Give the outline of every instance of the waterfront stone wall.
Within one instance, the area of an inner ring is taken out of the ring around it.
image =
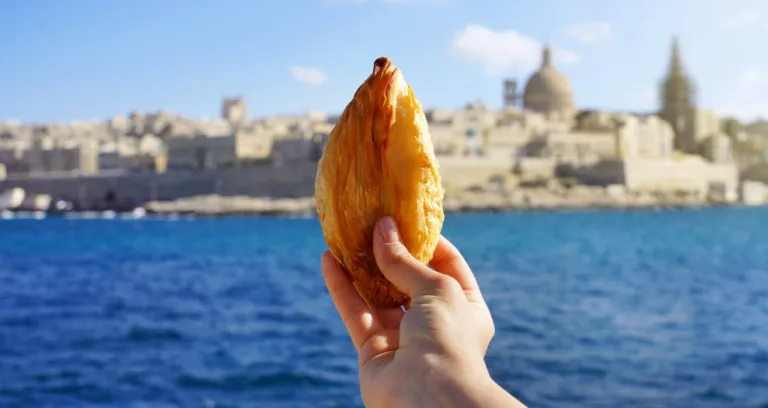
[[[444,187],[447,192],[461,190],[478,186],[485,186],[490,182],[494,176],[505,175],[511,174],[513,170],[513,163],[511,159],[506,157],[490,157],[470,156],[468,157],[439,157],[439,169]]]
[[[316,162],[295,162],[277,167],[268,163],[237,168],[186,170],[170,170],[164,173],[146,172],[133,173],[103,172],[98,175],[74,176],[68,173],[50,174],[44,177],[10,176],[0,183],[0,192],[15,187],[23,188],[27,194],[48,194],[54,198],[72,201],[77,208],[97,210],[110,208],[127,209],[152,201],[166,201],[195,196],[208,195],[293,198],[313,196],[317,166]],[[512,164],[507,160],[496,160],[479,157],[463,158],[440,158],[440,170],[446,190],[454,191],[475,186],[485,186],[495,175],[511,173]]]
[[[581,184],[602,186],[615,185],[624,185],[629,191],[644,192],[655,192],[686,191],[705,194],[713,185],[721,185],[728,189],[737,188],[739,181],[739,175],[737,167],[732,164],[721,164],[713,163],[697,158],[687,158],[678,160],[648,159],[633,158],[622,160],[605,160],[589,166],[559,166],[558,171],[560,177],[571,177],[577,179]]]
[[[753,181],[757,181],[763,183],[768,184],[768,164],[757,164],[749,167],[744,171],[742,177],[746,180]]]
[[[721,164],[713,163],[697,158],[691,158],[677,161],[646,159],[633,159],[624,161],[625,171],[625,184],[628,189],[635,191],[667,191],[672,190],[702,192],[708,191],[711,185],[719,184],[731,188],[736,188],[739,182],[738,168],[732,164]]]
[[[626,169],[623,160],[603,160],[591,165],[577,166],[569,164],[558,165],[556,169],[557,177],[577,179],[579,183],[586,185],[595,186],[624,185],[626,178],[625,171]]]
[[[313,194],[317,163],[297,163],[288,168],[275,169],[270,165],[210,170],[182,170],[163,173],[147,172],[143,173],[105,174],[76,177],[69,175],[38,177],[12,177],[0,182],[0,191],[19,186],[29,194],[50,194],[56,199],[71,200],[78,208],[87,209],[124,208],[128,209],[155,200],[171,200],[198,195],[217,194],[224,196],[232,196],[241,195],[263,197],[307,197]]]

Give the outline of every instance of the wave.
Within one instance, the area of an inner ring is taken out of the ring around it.
[[[221,377],[211,377],[189,374],[181,375],[176,382],[178,386],[189,389],[203,389],[236,392],[237,391],[259,389],[271,389],[284,387],[293,389],[302,386],[317,387],[321,388],[339,386],[348,386],[346,382],[331,379],[322,374],[300,373],[293,371],[281,371],[267,374],[257,374],[246,372],[225,375]]]
[[[128,332],[126,336],[127,339],[132,342],[145,342],[168,341],[180,341],[185,340],[185,336],[177,330],[170,328],[155,328],[140,326],[133,326]]]

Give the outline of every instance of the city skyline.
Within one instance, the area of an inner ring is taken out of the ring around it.
[[[220,99],[232,96],[246,97],[251,117],[301,113],[311,109],[339,113],[368,73],[375,58],[385,54],[401,67],[425,107],[457,108],[477,99],[493,107],[501,107],[503,78],[514,78],[522,86],[539,65],[542,45],[552,45],[555,65],[571,80],[577,108],[628,111],[649,111],[658,109],[657,89],[667,68],[672,36],[679,36],[684,67],[698,87],[698,105],[747,121],[768,113],[764,74],[768,72],[768,55],[757,53],[760,37],[768,32],[763,14],[768,7],[755,1],[703,1],[694,8],[681,1],[613,5],[595,0],[572,3],[556,0],[514,5],[491,1],[435,0],[297,0],[265,5],[234,1],[188,7],[179,2],[104,3],[84,0],[72,6],[47,0],[0,6],[10,23],[0,28],[0,51],[8,60],[0,82],[4,97],[0,102],[0,121],[49,122],[96,119],[162,109],[191,117],[218,117]]]

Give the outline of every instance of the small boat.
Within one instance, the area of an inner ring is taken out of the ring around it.
[[[145,209],[142,207],[136,207],[132,212],[133,219],[134,218],[144,218],[146,215],[146,209]]]
[[[0,210],[5,210],[18,208],[20,206],[24,203],[26,195],[24,190],[20,188],[13,188],[8,190],[0,192]]]

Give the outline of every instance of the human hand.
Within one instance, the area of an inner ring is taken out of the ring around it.
[[[521,403],[508,394],[491,379],[483,359],[495,330],[490,313],[471,270],[457,249],[442,236],[431,262],[432,269],[415,259],[400,241],[394,222],[390,217],[384,217],[375,227],[373,241],[376,261],[384,276],[412,299],[406,312],[400,308],[384,309],[369,306],[359,295],[349,278],[328,251],[323,254],[322,265],[324,279],[332,298],[358,352],[362,399],[367,407],[427,407],[436,406],[487,407],[491,406],[522,407]]]

